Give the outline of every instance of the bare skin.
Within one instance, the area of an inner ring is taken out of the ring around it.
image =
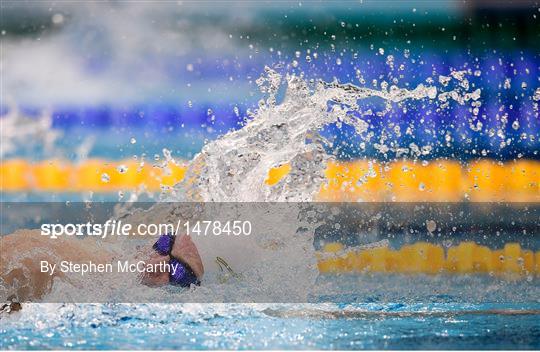
[[[18,301],[30,301],[39,299],[50,291],[55,278],[63,278],[64,274],[58,271],[52,275],[41,272],[40,262],[45,261],[57,263],[63,260],[75,263],[88,263],[105,264],[113,261],[113,254],[96,245],[95,240],[89,238],[81,239],[68,239],[61,237],[53,241],[46,237],[40,236],[39,230],[19,230],[12,234],[0,237],[0,294],[5,298],[14,294]],[[171,254],[191,267],[196,276],[201,279],[204,273],[202,262],[197,249],[189,236],[181,236],[175,241]],[[169,272],[159,272],[144,275],[141,279],[141,283],[150,286],[161,286],[169,283]],[[147,263],[155,264],[161,262],[168,262],[170,257],[157,254],[149,245],[141,255]]]
[[[195,274],[199,279],[203,277],[204,273],[204,270],[201,258],[195,245],[189,236],[183,235],[176,239],[170,254],[176,258],[189,265]],[[162,272],[160,273],[149,273],[142,277],[142,283],[149,286],[160,286],[168,284],[169,280],[169,272]],[[147,263],[156,264],[162,262],[169,262],[171,256],[164,256],[152,251],[146,261]]]
[[[41,272],[39,262],[43,260],[53,262],[60,260],[67,260],[75,262],[84,262],[93,261],[97,263],[104,263],[111,260],[111,256],[102,251],[96,251],[93,243],[88,240],[68,240],[60,238],[54,242],[45,237],[41,236],[39,230],[20,230],[10,235],[0,237],[0,276],[3,286],[9,290],[8,294],[14,294],[20,300],[29,300],[41,297],[50,290],[54,278],[64,276],[59,272],[52,275]]]

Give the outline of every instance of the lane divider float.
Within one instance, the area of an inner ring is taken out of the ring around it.
[[[317,253],[319,272],[325,274],[361,273],[391,273],[414,274],[472,274],[476,273],[512,277],[525,277],[540,276],[540,251],[535,252],[521,248],[520,243],[506,243],[502,249],[491,249],[471,241],[466,241],[445,249],[440,245],[424,242],[419,242],[402,246],[399,250],[394,250],[387,247],[381,247],[361,249],[347,249],[340,243],[335,242],[326,244],[321,252]]]
[[[370,160],[359,160],[347,162],[330,162],[325,170],[326,180],[320,189],[318,201],[348,201],[379,202],[394,201],[398,202],[419,201],[451,202],[466,201],[492,202],[499,201],[540,202],[540,162],[533,160],[521,160],[502,163],[486,159],[467,163],[441,159],[427,162],[403,160],[392,162],[381,162]],[[0,162],[0,190],[7,192],[31,191],[66,192],[93,191],[98,192],[126,191],[144,187],[150,191],[166,190],[183,179],[186,169],[186,163],[171,161],[165,165],[158,166],[133,160],[121,161],[112,161],[92,159],[76,164],[60,160],[49,160],[32,162],[21,159],[11,159]],[[281,182],[287,182],[287,176],[291,169],[290,164],[283,164],[269,170],[265,183],[271,188]]]

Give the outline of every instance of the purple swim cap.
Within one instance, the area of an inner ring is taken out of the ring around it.
[[[192,284],[198,285],[201,283],[189,265],[171,256],[169,264],[174,267],[174,274],[172,268],[169,274],[169,283],[173,285],[178,285],[184,287],[188,287]],[[161,255],[170,255],[176,237],[171,234],[165,234],[160,236],[153,246],[154,250]]]
[[[169,234],[165,234],[160,236],[153,246],[154,250],[160,254],[161,255],[169,255],[172,249],[174,242],[175,239],[173,235]]]
[[[169,280],[170,284],[177,285],[184,287],[190,287],[191,284],[199,285],[200,283],[198,279],[191,268],[186,264],[180,261],[175,258],[171,258],[169,264],[174,267],[175,271],[171,270],[169,274]]]

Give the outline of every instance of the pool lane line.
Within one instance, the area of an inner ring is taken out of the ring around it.
[[[317,319],[357,319],[380,318],[407,318],[444,317],[450,317],[470,315],[493,315],[516,316],[527,316],[540,315],[540,309],[526,309],[522,310],[516,309],[496,309],[474,310],[438,311],[411,311],[397,312],[379,311],[357,310],[317,310],[313,309],[293,310],[280,310],[268,308],[262,311],[265,315],[278,318],[294,318]]]
[[[514,202],[540,202],[540,160],[520,160],[502,163],[487,159],[464,163],[454,160],[436,159],[426,163],[418,160],[402,160],[391,162],[383,162],[374,160],[360,159],[359,160],[330,162],[325,171],[326,180],[322,184],[317,199],[321,201],[370,202],[382,202],[386,201],[399,202],[422,201],[445,202],[497,202],[501,201]],[[22,192],[26,191],[49,192],[81,192],[85,191],[100,192],[127,192],[142,189],[153,192],[167,192],[176,184],[184,179],[187,165],[187,161],[176,161],[157,166],[132,160],[108,160],[90,159],[77,163],[60,160],[47,160],[36,162],[31,162],[24,159],[11,159],[0,162],[0,192]],[[264,182],[270,187],[286,181],[291,168],[287,163],[268,170],[268,177]]]

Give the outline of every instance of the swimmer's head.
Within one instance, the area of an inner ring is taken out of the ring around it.
[[[168,268],[160,272],[146,273],[141,280],[143,284],[151,286],[159,286],[169,284],[188,287],[192,284],[199,284],[204,272],[203,268],[202,261],[194,244],[188,236],[180,236],[178,239],[169,234],[160,236],[153,247],[154,251],[147,260],[146,263],[156,265],[156,267]],[[170,264],[167,266],[159,266],[159,264]]]
[[[178,237],[177,237],[173,244],[171,251],[171,256],[175,258],[188,265],[199,280],[204,276],[204,270],[203,263],[197,248],[190,236],[183,235]]]

